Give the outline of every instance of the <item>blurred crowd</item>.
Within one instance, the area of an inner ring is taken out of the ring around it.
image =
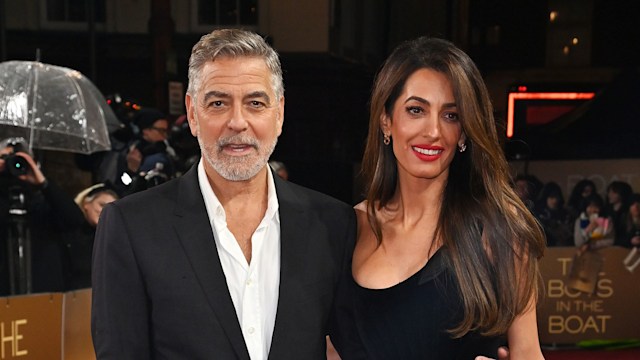
[[[547,246],[576,246],[583,250],[590,249],[596,249],[612,245],[633,248],[640,246],[640,194],[634,193],[631,185],[627,182],[616,180],[609,183],[605,189],[598,189],[593,181],[586,179],[579,180],[573,187],[566,202],[561,188],[556,182],[550,182],[544,183],[532,175],[519,175],[514,178],[514,187],[519,196],[543,226],[547,239]]]
[[[196,140],[190,133],[186,116],[174,118],[155,108],[143,106],[132,99],[127,99],[115,94],[107,97],[107,101],[111,106],[120,122],[118,127],[110,132],[112,150],[88,155],[76,155],[77,164],[81,169],[92,172],[93,183],[108,183],[122,197],[159,184],[180,175],[199,159],[199,148]]]

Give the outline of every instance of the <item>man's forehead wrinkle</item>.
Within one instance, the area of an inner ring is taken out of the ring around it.
[[[278,98],[272,85],[272,77],[269,69],[263,59],[245,58],[228,58],[224,57],[215,61],[206,63],[202,71],[203,76],[199,91],[200,104],[205,104],[210,102],[214,99],[229,101],[238,101],[257,100],[268,103],[270,106]]]

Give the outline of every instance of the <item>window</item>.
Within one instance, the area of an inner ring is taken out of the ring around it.
[[[197,0],[197,26],[258,26],[258,0]]]
[[[46,22],[59,22],[63,23],[67,22],[72,23],[86,23],[88,20],[88,2],[85,0],[46,0]],[[105,0],[93,0],[94,19],[96,23],[105,23]]]

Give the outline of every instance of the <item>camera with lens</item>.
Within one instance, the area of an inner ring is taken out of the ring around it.
[[[9,172],[12,176],[16,176],[25,175],[29,169],[29,165],[26,159],[14,153],[5,154],[0,157],[2,159],[5,161],[5,171]]]

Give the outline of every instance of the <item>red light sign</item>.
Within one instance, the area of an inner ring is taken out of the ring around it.
[[[595,96],[595,92],[513,92],[508,94],[507,125],[507,137],[511,138],[514,134],[514,117],[516,100],[587,100],[591,99]],[[526,91],[526,86],[519,86],[518,91]]]

